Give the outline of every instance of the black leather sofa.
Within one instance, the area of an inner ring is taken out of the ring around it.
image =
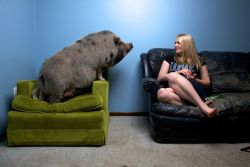
[[[250,53],[236,52],[227,52],[203,51],[198,54],[203,58],[207,65],[211,81],[211,87],[209,93],[209,97],[214,98],[211,106],[216,107],[219,111],[213,118],[209,118],[196,107],[194,106],[185,105],[179,106],[171,104],[164,104],[157,101],[156,92],[162,86],[166,86],[168,83],[158,83],[156,79],[163,60],[167,60],[174,55],[174,49],[155,48],[141,54],[141,60],[143,71],[142,84],[145,91],[149,92],[149,123],[151,134],[154,140],[159,143],[184,142],[250,142]]]

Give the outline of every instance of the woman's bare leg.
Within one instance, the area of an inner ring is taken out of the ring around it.
[[[176,94],[185,100],[192,102],[194,104],[202,110],[208,117],[212,117],[216,114],[217,110],[216,108],[211,108],[204,102],[203,101],[197,93],[195,89],[194,89],[192,85],[187,79],[180,75],[176,73],[170,73],[168,76],[168,82],[170,87],[174,90]]]
[[[172,88],[162,88],[158,90],[157,95],[159,101],[163,103],[168,103],[178,105],[182,105],[186,103],[176,94]]]

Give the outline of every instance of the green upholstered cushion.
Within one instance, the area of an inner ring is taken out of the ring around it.
[[[33,112],[46,112],[50,113],[55,112],[63,113],[81,111],[89,111],[98,109],[102,107],[103,106],[103,102],[102,97],[98,94],[87,94],[85,95],[77,96],[64,102],[51,104],[45,101],[36,100],[24,95],[17,95],[14,99],[12,103],[12,108],[18,110],[18,111]]]
[[[11,129],[102,129],[106,120],[104,110],[97,110],[99,111],[87,112],[82,112],[60,113],[36,113],[24,112],[12,111],[8,112],[8,128]]]

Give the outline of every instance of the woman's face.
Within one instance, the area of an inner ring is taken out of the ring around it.
[[[176,39],[175,44],[175,49],[176,53],[182,53],[184,51],[184,47],[183,47],[178,39]]]

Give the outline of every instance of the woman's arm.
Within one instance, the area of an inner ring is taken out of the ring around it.
[[[157,80],[160,82],[163,81],[167,81],[167,77],[169,69],[169,64],[168,62],[164,60],[162,63],[158,76]],[[187,77],[192,75],[191,71],[187,69],[183,69],[178,71],[172,72],[175,73],[182,74],[186,76],[187,76]]]
[[[205,88],[209,88],[210,84],[210,80],[208,70],[206,65],[204,65],[200,68],[200,72],[201,78],[199,79],[195,77],[193,79],[197,82],[204,86]]]
[[[165,81],[167,80],[166,76],[167,76],[169,69],[169,63],[168,62],[164,60],[162,63],[159,73],[157,79],[158,82]]]

